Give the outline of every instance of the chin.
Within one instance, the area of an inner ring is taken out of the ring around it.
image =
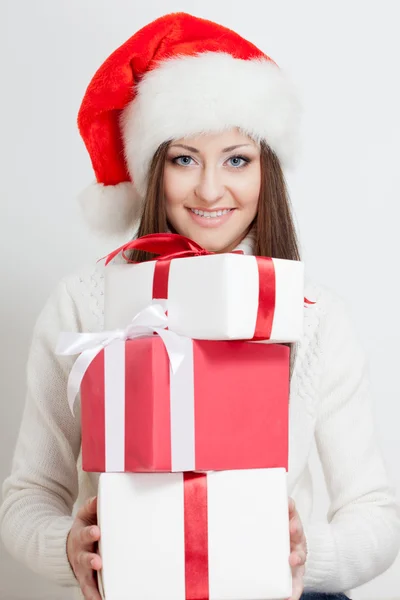
[[[227,248],[232,246],[233,242],[228,238],[223,237],[216,232],[213,232],[213,235],[200,235],[193,231],[193,234],[188,236],[205,249],[209,252],[217,253],[222,251]]]

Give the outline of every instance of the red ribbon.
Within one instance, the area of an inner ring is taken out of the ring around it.
[[[160,260],[169,260],[177,258],[191,257],[214,254],[206,250],[192,240],[184,236],[178,234],[166,233],[159,233],[146,235],[131,241],[123,245],[109,254],[106,258],[105,266],[116,256],[121,253],[127,262],[132,262],[127,258],[126,251],[135,249],[158,255]]]
[[[259,297],[257,317],[253,340],[271,339],[273,320],[275,311],[276,293],[276,281],[274,264],[272,258],[262,257],[256,257],[259,274]]]
[[[160,260],[156,262],[153,279],[152,299],[168,299],[168,293],[169,271],[170,270],[171,260]]]
[[[208,514],[207,491],[207,474],[187,472],[183,474],[184,482],[184,530],[185,552],[185,600],[209,600],[209,579],[208,556]]]

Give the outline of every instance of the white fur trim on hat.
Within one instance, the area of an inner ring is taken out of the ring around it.
[[[131,182],[123,182],[113,186],[106,186],[100,183],[95,182],[81,192],[78,199],[82,209],[85,220],[92,230],[98,233],[106,234],[110,235],[127,233],[133,229],[138,218],[143,204],[142,200],[133,186]]]
[[[265,59],[244,60],[234,58],[228,53],[207,52],[194,56],[173,58],[163,62],[145,75],[139,83],[136,96],[122,113],[121,124],[126,159],[131,177],[140,194],[144,196],[146,192],[148,169],[155,152],[162,142],[208,132],[215,132],[237,127],[257,141],[264,140],[277,155],[283,166],[292,166],[297,148],[298,131],[301,109],[292,84],[274,63]]]

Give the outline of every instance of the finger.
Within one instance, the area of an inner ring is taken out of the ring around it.
[[[81,570],[84,576],[90,576],[93,569],[91,562],[98,555],[94,552],[82,551],[78,553],[77,559],[77,563]]]
[[[80,530],[80,540],[83,546],[87,548],[93,546],[94,543],[99,541],[100,537],[100,528],[96,525],[92,525],[84,527]]]
[[[292,568],[292,569],[300,565],[300,558],[297,553],[298,552],[292,552],[289,557],[289,563]]]
[[[99,554],[94,553],[93,555],[92,553],[92,558],[90,562],[91,568],[96,571],[98,571],[102,569],[102,560]]]
[[[97,522],[97,497],[88,499],[83,506],[79,510],[77,513],[77,517],[88,524],[88,525],[93,524]]]
[[[303,580],[302,576],[298,577],[295,577],[293,581],[292,595],[290,600],[300,600],[304,590]]]
[[[302,550],[296,550],[292,552],[291,553],[289,557],[289,562],[291,567],[295,567],[305,565],[306,559],[306,553]]]
[[[81,584],[82,593],[83,593],[85,600],[102,600],[93,574],[90,578],[86,578],[83,584]]]
[[[304,574],[301,567],[293,574],[292,593],[291,597],[287,600],[300,600],[302,596],[304,589],[304,585],[303,578]]]
[[[302,566],[305,565],[307,558],[307,553],[303,550],[305,549],[299,549],[296,551],[300,561],[298,564]]]
[[[299,518],[296,516],[297,517],[293,517],[290,521],[289,528],[290,532],[291,542],[299,543],[301,540],[303,536],[304,532],[302,524]]]
[[[307,546],[303,541],[298,544],[291,544],[290,551],[291,553],[295,552],[299,554],[302,557],[306,557],[307,559],[307,555],[308,549],[307,551]]]

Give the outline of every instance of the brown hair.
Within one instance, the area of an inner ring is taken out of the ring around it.
[[[300,255],[287,187],[280,163],[276,155],[266,144],[261,143],[261,185],[257,215],[251,226],[255,236],[254,255],[294,260],[300,260]],[[140,237],[147,234],[165,232],[169,229],[173,231],[167,222],[163,186],[163,176],[167,153],[170,142],[165,142],[156,151],[149,169],[148,180],[148,188],[137,236]],[[135,250],[130,253],[129,259],[138,263],[155,257],[140,250]]]

